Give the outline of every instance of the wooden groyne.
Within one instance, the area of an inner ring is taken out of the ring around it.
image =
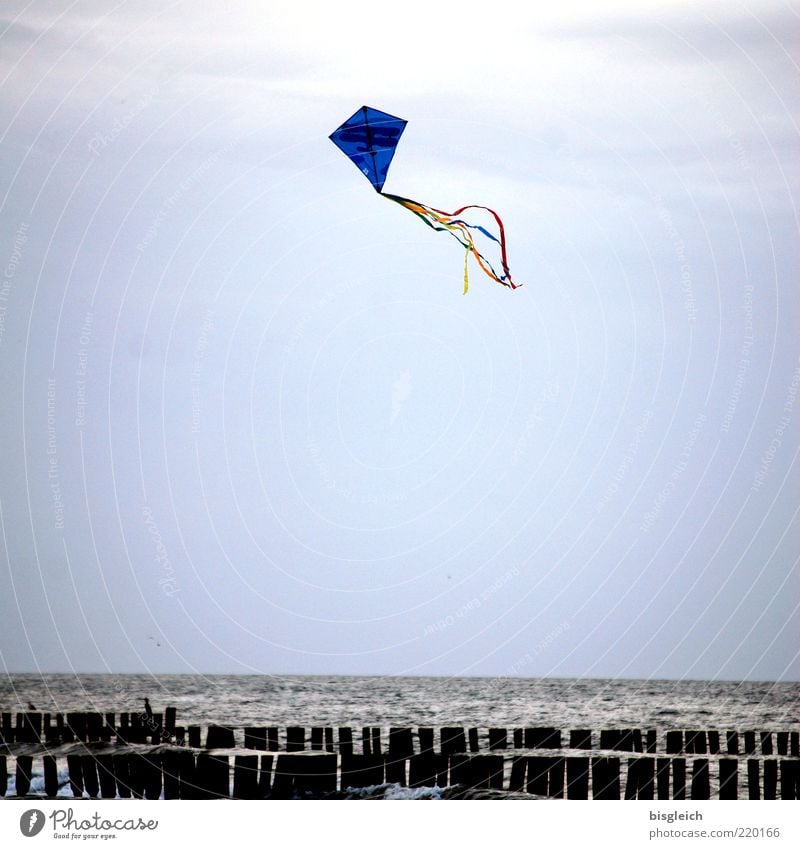
[[[707,758],[575,756],[477,755],[427,753],[404,758],[378,755],[317,753],[224,755],[168,747],[158,750],[105,754],[72,754],[65,757],[43,756],[44,791],[31,794],[34,762],[32,755],[17,755],[15,769],[15,796],[56,797],[60,791],[59,766],[67,766],[71,796],[81,798],[209,799],[213,798],[278,799],[336,794],[390,783],[412,788],[457,786],[463,790],[490,790],[555,799],[637,799],[648,800],[769,799],[800,800],[800,759],[763,759]],[[5,756],[0,756],[0,796],[6,796],[9,778]]]
[[[552,727],[391,727],[269,726],[177,725],[177,710],[169,706],[164,712],[155,714],[82,712],[56,714],[33,712],[0,714],[0,744],[31,744],[52,747],[73,742],[159,745],[165,743],[197,749],[248,749],[257,751],[297,753],[304,751],[369,755],[386,753],[395,758],[404,758],[433,752],[444,755],[534,749],[626,752],[653,755],[767,756],[800,757],[800,732],[764,730],[667,730],[661,734],[655,729],[580,729],[564,730]]]
[[[658,729],[561,729],[550,727],[379,727],[178,725],[175,707],[160,713],[1,713],[0,742],[12,758],[0,754],[0,798],[6,794],[12,769],[16,796],[57,796],[67,773],[71,796],[97,798],[285,798],[327,795],[388,784],[414,788],[456,786],[465,791],[500,791],[546,798],[589,799],[800,799],[800,732],[792,731],[671,729],[659,734]],[[41,757],[41,770],[34,771],[34,758]],[[30,792],[36,774],[37,795]]]

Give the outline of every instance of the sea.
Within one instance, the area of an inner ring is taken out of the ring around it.
[[[179,725],[286,726],[352,726],[357,734],[362,726],[431,726],[500,727],[547,726],[564,730],[622,728],[657,729],[661,738],[670,729],[800,731],[800,683],[794,682],[520,678],[346,676],[35,674],[10,674],[0,678],[0,709],[4,712],[24,711],[30,702],[41,712],[97,711],[104,712],[141,711],[146,696],[156,712],[175,706]],[[383,798],[397,798],[410,791],[404,788],[383,788]],[[39,787],[43,778],[35,771],[32,789]],[[14,793],[13,763],[7,795]],[[67,777],[64,773],[63,795],[69,794]]]

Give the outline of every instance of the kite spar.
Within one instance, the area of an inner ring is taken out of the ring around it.
[[[403,197],[383,192],[383,186],[399,140],[408,121],[364,105],[330,135],[330,139],[364,174],[379,194],[411,211],[434,230],[448,232],[465,248],[464,281],[464,294],[468,291],[468,260],[470,253],[474,256],[480,268],[494,281],[512,289],[520,287],[513,282],[507,263],[504,226],[497,213],[485,206],[468,205],[449,213]],[[461,217],[468,210],[484,210],[492,216],[497,228],[495,233],[480,225],[469,223]],[[474,239],[479,234],[495,244],[500,257],[493,265],[485,254],[485,249],[479,250]]]

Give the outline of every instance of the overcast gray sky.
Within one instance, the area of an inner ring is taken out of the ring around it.
[[[798,679],[800,370],[798,335],[798,6],[781,2],[485,4],[252,2],[12,3],[0,25],[1,144],[0,417],[4,444],[0,500],[0,662],[8,670],[265,672]],[[408,119],[385,189],[448,210],[473,202],[495,208],[505,221],[516,291],[505,290],[472,268],[470,293],[461,295],[462,251],[406,211],[381,199],[326,137],[362,103]]]

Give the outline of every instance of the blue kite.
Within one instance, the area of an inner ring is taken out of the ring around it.
[[[464,269],[464,293],[468,292],[468,256],[472,253],[481,269],[493,280],[512,289],[518,288],[521,284],[514,284],[507,263],[504,225],[497,213],[485,206],[468,205],[449,213],[403,197],[383,192],[383,187],[400,138],[407,124],[406,120],[367,106],[363,106],[328,137],[352,161],[367,178],[378,193],[410,210],[434,230],[448,232],[466,249]],[[487,258],[475,245],[474,233],[480,233],[499,247],[501,271],[496,271]],[[460,217],[468,209],[483,209],[493,216],[498,228],[496,234],[482,226],[468,223]]]

